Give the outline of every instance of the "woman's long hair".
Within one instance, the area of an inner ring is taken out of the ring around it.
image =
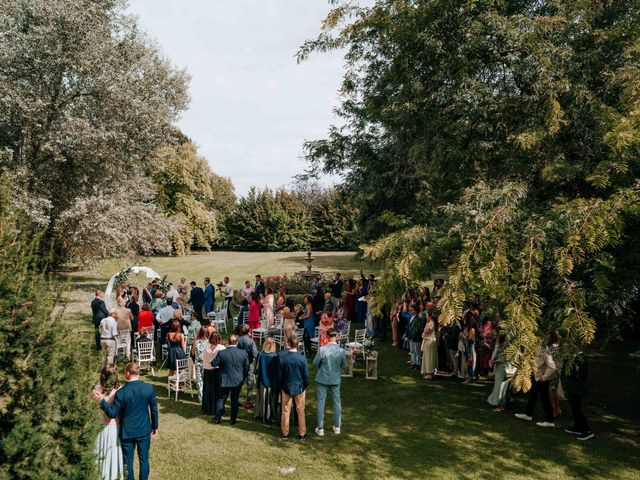
[[[100,375],[100,384],[102,388],[104,395],[108,395],[112,391],[120,387],[119,381],[117,373],[117,365],[113,363],[109,364],[106,364],[103,368]]]

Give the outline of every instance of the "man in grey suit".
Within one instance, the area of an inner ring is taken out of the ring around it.
[[[214,422],[220,424],[222,414],[227,397],[231,394],[231,413],[230,420],[231,426],[236,423],[239,407],[239,398],[243,383],[249,372],[249,360],[246,351],[238,348],[238,335],[232,334],[229,339],[228,345],[226,349],[220,351],[212,362],[212,367],[220,367],[221,390],[221,394],[216,403],[216,412]]]
[[[334,410],[334,423],[333,430],[335,434],[340,434],[341,422],[341,401],[340,394],[341,372],[346,366],[346,352],[336,344],[337,336],[337,331],[332,327],[327,333],[329,340],[328,344],[320,348],[313,362],[313,366],[318,369],[316,378],[317,384],[317,413],[318,425],[314,432],[319,436],[324,436],[324,412],[326,399],[328,391],[331,391]]]

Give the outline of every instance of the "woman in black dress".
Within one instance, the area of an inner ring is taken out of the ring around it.
[[[171,332],[167,335],[168,347],[168,358],[167,363],[169,371],[169,376],[172,376],[175,372],[177,359],[186,359],[185,348],[185,338],[182,332],[180,322],[173,320],[171,324]]]
[[[219,367],[213,367],[212,362],[220,351],[225,349],[219,332],[215,331],[210,334],[208,343],[205,347],[202,357],[203,373],[202,411],[202,413],[209,415],[215,415],[216,403],[220,395],[220,380]]]

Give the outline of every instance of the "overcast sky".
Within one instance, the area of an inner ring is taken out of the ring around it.
[[[256,187],[289,185],[292,176],[303,171],[306,165],[302,157],[302,145],[305,140],[323,138],[334,119],[333,110],[338,104],[337,92],[342,76],[343,59],[341,53],[317,54],[301,64],[296,63],[295,54],[302,42],[319,34],[321,22],[330,9],[327,0],[130,0],[130,12],[138,16],[141,27],[158,42],[164,52],[177,67],[186,67],[192,78],[190,86],[191,105],[177,125],[199,146],[199,153],[207,158],[215,172],[231,178],[238,194],[244,195],[252,184]]]

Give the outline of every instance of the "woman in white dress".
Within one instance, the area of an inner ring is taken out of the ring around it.
[[[103,427],[96,440],[96,454],[101,480],[119,480],[124,478],[123,460],[119,434],[119,418],[111,419],[106,416],[104,412],[100,409]],[[95,387],[95,391],[105,395],[105,399],[109,404],[113,404],[116,392],[120,387],[117,374],[117,364],[106,364],[102,370],[100,377],[100,383]]]
[[[271,328],[275,323],[274,318],[274,297],[273,292],[271,288],[266,288],[265,293],[265,297],[262,301],[263,308],[264,314],[265,324],[267,328]]]

